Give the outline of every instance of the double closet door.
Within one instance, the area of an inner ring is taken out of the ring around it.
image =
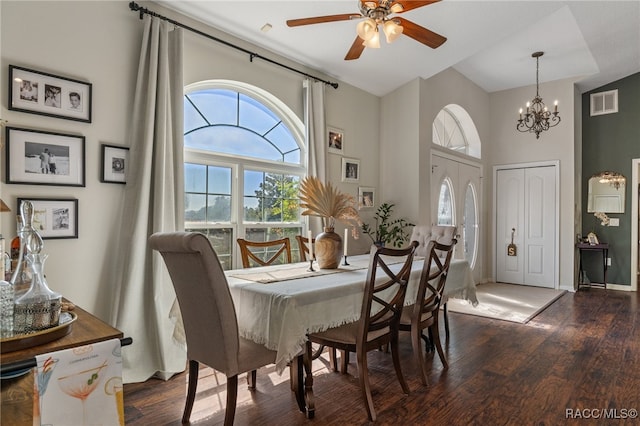
[[[495,170],[496,194],[496,281],[501,282],[555,288],[557,284],[557,220],[558,216],[557,201],[557,165],[535,167],[500,169]]]

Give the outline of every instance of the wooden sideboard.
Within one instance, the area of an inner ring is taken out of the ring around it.
[[[77,319],[72,325],[68,334],[56,340],[37,346],[0,354],[0,360],[3,370],[12,370],[23,365],[28,365],[33,362],[36,355],[89,344],[116,338],[123,338],[123,333],[77,306],[73,312],[77,314]],[[24,375],[9,379],[2,379],[1,390],[0,424],[13,426],[24,425],[32,426],[34,374],[30,372]]]

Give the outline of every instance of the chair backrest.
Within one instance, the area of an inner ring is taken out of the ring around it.
[[[302,261],[308,261],[307,256],[309,252],[308,242],[308,238],[301,235],[296,235],[296,239],[299,247],[300,259]],[[315,238],[312,238],[312,244],[315,244]]]
[[[283,254],[286,261],[282,263],[291,263],[291,251],[289,238],[285,238],[263,242],[254,241],[238,238],[237,241],[240,247],[242,260],[244,269],[252,266],[253,261],[254,265],[264,266],[274,264]]]
[[[364,344],[367,340],[369,333],[385,333],[390,330],[397,329],[404,304],[407,286],[410,277],[415,251],[418,243],[414,241],[406,248],[398,249],[372,246],[365,288],[358,333],[359,344]],[[404,257],[403,262],[398,272],[393,272],[391,264]]]
[[[424,315],[430,316],[432,312],[437,312],[440,306],[442,300],[447,277],[455,245],[458,241],[454,238],[450,244],[442,244],[436,241],[431,241],[428,245],[428,255],[424,262],[421,274],[420,281],[412,318],[414,320],[420,321]],[[442,258],[439,253],[445,253]]]
[[[416,225],[413,229],[410,241],[416,241],[420,244],[416,250],[416,256],[420,256],[427,257],[429,252],[428,249],[429,242],[433,240],[439,243],[447,245],[451,244],[456,235],[457,226],[432,225]],[[438,254],[442,256],[443,252]]]
[[[155,233],[149,239],[150,248],[160,252],[169,272],[181,311],[186,337],[188,359],[198,361],[228,375],[237,374],[238,364],[239,340],[237,320],[234,304],[229,289],[226,277],[216,254],[206,236],[195,232],[172,232],[170,233]]]

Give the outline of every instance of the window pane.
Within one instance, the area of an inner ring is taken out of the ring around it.
[[[201,232],[205,234],[211,242],[212,246],[218,257],[223,269],[226,270],[233,269],[232,255],[233,253],[233,233],[232,228],[208,229],[189,228],[191,229],[184,229],[188,232]]]
[[[207,120],[211,124],[221,124],[236,125],[238,121],[237,118],[237,93],[229,90],[211,89],[194,92],[187,95],[194,105]]]
[[[463,236],[464,244],[464,252],[465,258],[473,269],[477,251],[477,209],[475,195],[472,185],[468,185],[465,197],[464,220]]]
[[[453,212],[452,193],[448,179],[444,179],[446,180],[442,183],[439,197],[438,210],[438,225],[453,225]]]
[[[261,103],[252,98],[242,94],[241,93],[239,106],[240,110],[240,117],[239,124],[240,126],[253,129],[258,134],[263,135],[280,122],[280,119]]]
[[[231,196],[214,195],[210,195],[208,198],[207,221],[210,222],[231,222]]]
[[[281,152],[287,152],[298,149],[298,145],[292,136],[289,130],[284,124],[285,123],[280,123],[279,125],[269,132],[266,136],[267,139],[273,143],[278,147]]]
[[[206,202],[206,195],[202,194],[193,194],[185,193],[185,221],[190,222],[205,222]]]
[[[245,171],[244,176],[244,196],[256,196],[259,191],[264,179],[264,172],[254,171]]]
[[[220,194],[231,195],[231,168],[225,167],[209,166],[208,169],[209,174],[208,179],[208,193],[213,194]]]
[[[212,151],[233,155],[240,155],[248,157],[254,157],[274,161],[283,161],[282,154],[278,149],[260,136],[252,132],[242,128],[229,126],[215,126],[197,130],[184,136],[185,147],[190,148]]]
[[[185,192],[193,192],[206,193],[206,166],[202,165],[189,163],[184,163],[185,185]]]

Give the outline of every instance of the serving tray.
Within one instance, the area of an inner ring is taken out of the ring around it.
[[[77,318],[76,314],[70,311],[69,312],[71,319],[57,326],[36,332],[24,335],[17,335],[12,337],[0,339],[0,353],[11,352],[28,348],[50,342],[66,335],[71,331],[71,327]]]

